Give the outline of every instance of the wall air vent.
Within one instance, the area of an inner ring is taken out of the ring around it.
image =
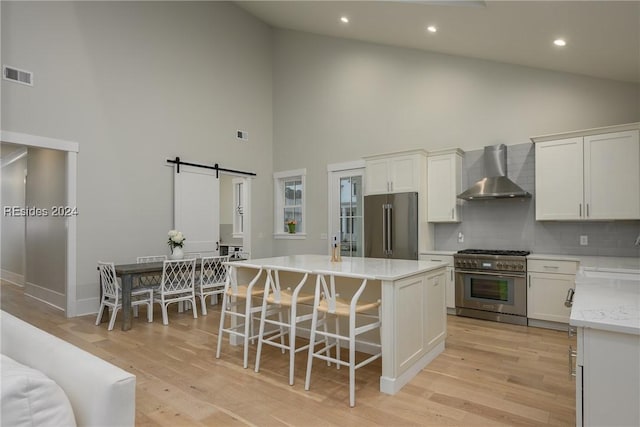
[[[3,68],[3,78],[10,81],[26,85],[33,86],[33,73],[28,71],[15,68],[10,66],[4,65]]]

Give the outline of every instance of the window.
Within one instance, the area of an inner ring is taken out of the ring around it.
[[[233,192],[233,238],[242,238],[244,233],[244,211],[245,207],[244,188],[244,180],[236,178],[232,180]]]
[[[287,171],[274,173],[274,192],[275,196],[274,233],[274,238],[286,238],[297,239],[305,237],[305,183],[306,169]],[[295,225],[290,227],[290,223]]]

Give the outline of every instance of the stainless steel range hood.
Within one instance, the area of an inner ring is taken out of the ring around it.
[[[484,147],[485,177],[456,197],[465,200],[479,200],[505,198],[527,198],[532,196],[516,184],[507,177],[507,147],[503,144]]]

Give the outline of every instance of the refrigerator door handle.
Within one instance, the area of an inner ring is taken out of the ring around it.
[[[387,230],[386,228],[387,224],[386,217],[387,215],[386,204],[382,204],[382,211],[383,209],[382,216],[382,250],[384,255],[388,254],[387,253],[387,243],[386,239],[387,235]]]
[[[393,239],[393,229],[392,225],[393,205],[388,203],[387,208],[387,241],[388,255],[392,255],[393,251],[392,243]]]

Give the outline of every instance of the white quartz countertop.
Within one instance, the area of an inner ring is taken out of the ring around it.
[[[617,272],[582,269],[576,277],[576,287],[570,319],[570,325],[630,334],[640,335],[640,270],[628,270],[625,274]]]
[[[428,261],[388,259],[351,257],[343,257],[341,262],[331,262],[329,255],[292,255],[258,259],[229,263],[234,266],[247,265],[266,267],[270,266],[301,269],[313,272],[326,271],[347,274],[353,274],[365,276],[378,280],[388,280],[393,281],[446,266],[446,263]]]

